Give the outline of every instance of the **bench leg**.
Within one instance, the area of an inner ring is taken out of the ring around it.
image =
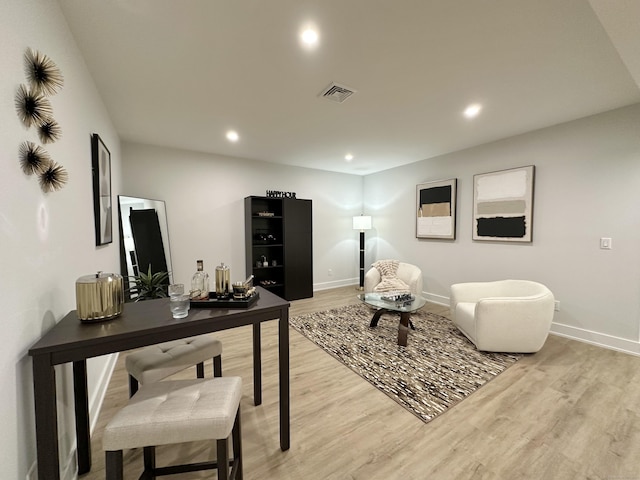
[[[148,446],[143,448],[144,472],[142,478],[147,479],[147,478],[152,480],[156,478],[155,472],[156,464],[156,451],[155,446]]]
[[[226,439],[220,439],[216,441],[217,447],[217,462],[218,480],[229,480],[229,469],[228,446],[228,438]]]
[[[243,480],[243,465],[241,434],[241,432],[240,405],[238,408],[232,432],[233,451],[234,465],[234,470],[235,480]]]
[[[129,397],[131,398],[138,390],[139,386],[138,382],[133,376],[129,375]]]
[[[123,480],[123,453],[122,449],[117,451],[105,451],[105,474],[106,480]]]
[[[214,356],[213,361],[214,377],[222,377],[222,367],[221,356],[219,355],[215,357]]]

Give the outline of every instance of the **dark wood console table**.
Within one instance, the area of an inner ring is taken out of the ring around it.
[[[219,309],[191,308],[187,318],[173,320],[169,307],[168,298],[125,304],[123,314],[115,319],[96,323],[83,323],[78,320],[76,310],[71,312],[45,334],[29,351],[33,364],[33,371],[38,478],[42,480],[60,480],[60,471],[58,449],[58,423],[57,419],[55,365],[73,362],[74,398],[77,442],[78,474],[87,473],[91,467],[91,444],[89,424],[86,359],[154,344],[247,325],[253,325],[254,404],[259,405],[262,401],[261,358],[261,342],[260,323],[266,321],[279,319],[279,374],[280,446],[283,451],[290,448],[290,396],[289,373],[289,302],[257,286],[260,297],[256,303],[247,309]]]

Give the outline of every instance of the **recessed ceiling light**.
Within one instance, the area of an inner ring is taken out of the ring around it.
[[[352,160],[353,160],[354,156],[350,153],[345,155],[345,160],[349,162]]]
[[[312,27],[306,27],[302,32],[300,36],[301,40],[305,46],[309,47],[313,47],[317,45],[319,40],[319,35],[316,29]]]
[[[237,142],[239,140],[239,136],[237,132],[232,130],[231,130],[226,133],[226,137],[229,141],[233,142]]]
[[[483,107],[479,104],[472,104],[468,106],[467,106],[463,113],[465,117],[469,118],[473,118],[477,116],[480,112],[482,108]]]

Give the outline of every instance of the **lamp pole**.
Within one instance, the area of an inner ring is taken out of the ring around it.
[[[365,230],[371,229],[371,216],[367,216],[363,215],[353,217],[353,229],[360,231],[359,236],[360,243],[359,250],[359,285],[358,290],[362,291],[364,288],[365,264]]]
[[[359,268],[359,290],[363,291],[364,287],[364,277],[365,273],[364,269],[365,269],[364,265],[365,259],[365,233],[362,229],[359,234],[360,243],[359,258],[360,267]]]

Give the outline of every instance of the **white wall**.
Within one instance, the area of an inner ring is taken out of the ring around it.
[[[640,210],[638,201],[640,189],[640,104],[462,151],[365,177],[365,207],[373,217],[373,229],[368,235],[367,247],[370,258],[398,258],[420,265],[425,278],[425,291],[436,301],[448,303],[449,285],[459,282],[514,278],[532,279],[547,284],[560,302],[560,311],[555,314],[553,331],[640,354]],[[472,209],[473,175],[525,165],[536,165],[533,235],[532,244],[521,244],[472,241]],[[453,241],[415,239],[416,183],[450,178],[458,178],[458,201],[457,238]],[[599,237],[612,237],[613,250],[600,250]]]
[[[2,302],[2,348],[0,352],[0,422],[3,432],[0,438],[1,478],[25,479],[35,463],[36,455],[31,360],[27,352],[39,337],[71,310],[75,309],[75,282],[78,277],[100,270],[118,272],[118,243],[95,248],[93,216],[90,135],[95,132],[101,135],[112,154],[112,178],[114,191],[119,191],[121,170],[119,141],[56,2],[45,0],[3,0],[0,19],[0,175],[0,287]],[[64,77],[64,88],[51,99],[55,117],[62,129],[62,139],[45,147],[53,158],[68,170],[69,182],[61,191],[46,194],[41,191],[36,179],[22,173],[18,160],[19,145],[27,139],[39,143],[34,129],[26,130],[18,119],[14,105],[15,92],[21,83],[26,83],[22,56],[28,46],[49,56],[60,68]],[[63,478],[72,478],[74,466],[73,450],[75,442],[70,367],[57,368],[58,379],[61,441],[60,448],[61,464],[69,469]],[[99,389],[108,373],[108,358],[101,358],[88,362],[90,408],[97,409],[100,396]]]
[[[264,196],[267,190],[295,192],[297,198],[313,200],[313,232],[314,290],[356,283],[358,268],[358,232],[352,230],[352,217],[361,213],[362,201],[362,177],[198,153],[129,143],[123,144],[124,171],[122,194],[165,201],[166,205],[174,282],[189,283],[198,259],[203,259],[205,268],[211,275],[222,261],[230,267],[232,282],[245,279],[244,198],[251,195]]]

